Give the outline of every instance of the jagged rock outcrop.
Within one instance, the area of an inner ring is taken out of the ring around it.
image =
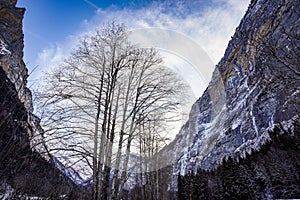
[[[211,82],[201,98],[193,105],[188,122],[184,125],[174,141],[160,153],[164,161],[173,159],[177,160],[173,169],[174,174],[182,174],[195,173],[200,170],[211,171],[221,167],[223,162],[229,159],[237,162],[255,151],[255,155],[271,141],[270,151],[261,153],[261,159],[275,160],[279,166],[286,165],[280,162],[288,162],[285,167],[298,170],[299,159],[294,160],[294,154],[289,157],[287,152],[299,154],[300,90],[300,1],[294,0],[280,0],[276,1],[262,0],[252,0],[245,15],[228,45],[225,55],[215,69]],[[273,139],[281,135],[289,138],[296,143],[291,147],[293,151],[287,147],[285,153],[280,154],[286,157],[284,161],[277,156],[269,153],[276,154],[275,147],[280,146],[280,140],[273,144]],[[286,176],[294,176],[295,195],[299,189],[300,177],[299,170],[290,172],[284,171],[278,171],[277,178],[287,172]],[[269,189],[271,193],[275,194],[274,186],[282,189],[276,192],[275,198],[283,198],[287,197],[281,183],[271,183],[272,188],[264,187],[264,193]],[[276,165],[270,165],[266,170],[276,170]],[[236,186],[239,184],[232,179],[231,185]],[[206,184],[210,184],[209,180]]]
[[[33,109],[32,105],[31,92],[26,86],[26,81],[28,74],[26,67],[23,61],[23,42],[22,21],[25,9],[21,8],[15,8],[16,0],[2,0],[0,3],[0,198],[7,198],[16,199],[21,198],[20,195],[24,195],[44,197],[52,197],[57,199],[63,195],[69,196],[73,195],[73,198],[79,198],[81,191],[72,181],[57,169],[43,157],[32,148],[37,142],[36,138],[40,138],[35,135],[39,128],[35,118],[32,114]]]

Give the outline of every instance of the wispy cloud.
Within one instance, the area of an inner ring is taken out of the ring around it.
[[[44,43],[45,44],[49,44],[50,42],[45,38],[40,35],[25,28],[24,27],[24,31],[27,35],[28,34],[34,38],[38,41]]]
[[[99,8],[97,5],[92,2],[88,0],[82,0],[84,1],[91,6],[98,10]]]

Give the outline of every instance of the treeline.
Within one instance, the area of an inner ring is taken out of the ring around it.
[[[152,200],[159,200],[164,199],[173,200],[177,200],[177,193],[173,190],[172,185],[171,185],[174,180],[173,179],[173,166],[169,165],[161,169],[159,169],[153,172],[150,172],[136,175],[137,179],[143,176],[143,183],[142,185],[140,180],[136,180],[137,185],[129,191],[124,199],[137,200],[145,200],[143,199]]]
[[[254,151],[251,155],[247,155],[246,158],[238,161],[230,159],[213,171],[198,170],[197,174],[189,173],[178,177],[178,199],[265,199],[276,199],[281,198],[288,199],[300,197],[300,159],[299,154],[300,150],[299,123],[297,127],[298,133],[296,130],[297,135],[291,136],[287,135],[289,134],[279,135],[272,133],[272,140],[266,144],[258,151]]]

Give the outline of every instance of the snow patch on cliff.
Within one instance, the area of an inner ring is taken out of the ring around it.
[[[7,44],[3,41],[0,39],[0,55],[4,55],[11,54],[11,53],[7,48]]]

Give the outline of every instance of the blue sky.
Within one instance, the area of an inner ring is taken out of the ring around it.
[[[17,7],[25,7],[26,9],[25,17],[23,22],[25,35],[25,62],[32,63],[29,65],[35,64],[36,57],[36,53],[42,50],[46,46],[54,43],[61,42],[69,35],[79,32],[80,26],[83,21],[90,20],[96,13],[98,9],[109,10],[118,10],[128,8],[133,10],[145,7],[154,2],[150,0],[133,0],[129,1],[113,0],[18,0]]]
[[[25,37],[25,62],[29,62],[29,65],[35,64],[37,53],[47,46],[51,45],[53,43],[62,42],[65,38],[67,36],[75,32],[77,32],[80,24],[83,20],[89,19],[93,16],[96,11],[95,7],[83,0],[18,0],[17,6],[26,8],[25,16],[23,22],[24,31]],[[109,6],[108,4],[104,4],[103,7]],[[108,1],[98,1],[103,3]]]
[[[164,56],[166,65],[171,66],[183,76],[191,86],[194,92],[196,97],[199,97],[207,85],[211,75],[203,78],[203,74],[211,74],[215,64],[217,64],[223,55],[226,47],[230,38],[233,34],[248,6],[250,0],[161,0],[157,1],[145,0],[132,0],[128,1],[114,0],[18,0],[17,6],[26,8],[23,24],[25,39],[24,60],[31,72],[37,65],[38,67],[29,78],[29,86],[36,84],[35,80],[40,79],[42,72],[60,64],[70,53],[76,46],[81,37],[91,34],[94,30],[100,27],[105,23],[113,20],[122,23],[126,24],[129,30],[156,28],[160,30],[167,30],[170,32],[165,32],[161,31],[148,37],[135,37],[133,42],[150,45],[164,47],[162,54]],[[199,66],[199,58],[204,59],[209,58],[212,64],[203,66]],[[176,37],[171,40],[162,37],[168,37],[172,31],[178,33]],[[208,73],[196,73],[195,68],[202,70],[208,70]],[[202,50],[207,54],[203,57],[193,52],[201,52]],[[172,43],[172,48],[163,42],[167,40]],[[193,44],[186,46],[192,41]]]

